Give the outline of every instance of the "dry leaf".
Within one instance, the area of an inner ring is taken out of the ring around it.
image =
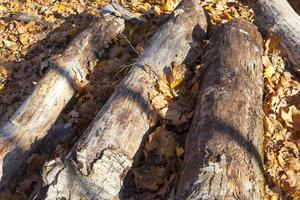
[[[169,120],[174,124],[181,124],[181,120],[180,119],[182,115],[182,113],[177,109],[176,108],[172,109],[168,108],[168,110],[164,113],[163,114],[162,116],[161,114],[162,119]]]
[[[176,66],[172,68],[172,72],[170,74],[167,78],[168,81],[171,89],[177,88],[176,87],[180,84],[181,84],[184,79],[186,71],[186,69],[185,65],[176,65]]]
[[[280,36],[275,34],[271,34],[270,38],[269,39],[270,41],[268,45],[271,50],[277,49],[281,41],[281,37]]]
[[[300,171],[300,160],[296,158],[292,157],[290,158],[288,158],[286,162],[287,162],[287,166],[291,169],[295,170],[296,171]]]
[[[167,106],[168,104],[168,103],[164,96],[160,94],[161,95],[158,95],[152,99],[151,100],[151,104],[154,109],[158,110],[163,108]]]
[[[28,45],[30,37],[30,35],[26,33],[22,34],[21,34],[19,38],[21,43],[26,46],[27,45]]]
[[[171,92],[171,88],[170,88],[168,83],[166,79],[162,79],[158,81],[158,89],[164,96],[172,98],[173,96]]]
[[[177,157],[179,157],[184,154],[184,149],[180,147],[177,145],[176,149],[176,153]]]
[[[176,154],[176,142],[174,138],[175,133],[168,131],[167,131],[165,127],[158,127],[149,137],[149,141],[148,150],[154,153],[159,156],[165,156],[166,158],[170,158],[175,156]]]
[[[297,129],[295,130],[300,130],[300,110],[299,110],[293,105],[287,108],[283,109],[282,108],[282,112],[281,116],[283,120],[284,120],[287,125],[287,126]],[[289,109],[288,110],[288,111],[285,110]]]
[[[162,185],[166,182],[165,179],[167,172],[165,168],[163,167],[159,167],[151,166],[149,170],[139,169],[134,169],[133,171],[134,177],[134,181],[136,186],[138,190],[145,190],[156,191]]]

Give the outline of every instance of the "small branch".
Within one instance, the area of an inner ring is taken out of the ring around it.
[[[134,14],[127,10],[118,3],[118,0],[112,0],[111,3],[103,8],[102,8],[101,12],[104,14],[109,14],[114,15],[118,17],[120,17],[129,22],[133,24],[140,25],[145,23],[147,21],[143,19],[142,19],[135,14]]]

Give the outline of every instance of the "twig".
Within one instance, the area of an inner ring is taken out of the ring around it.
[[[40,24],[44,26],[46,26],[50,28],[53,26],[52,23],[49,22],[34,16],[29,15],[25,13],[18,13],[20,14],[15,14],[10,17],[10,20],[15,20],[25,22],[34,22],[38,24]]]
[[[139,57],[140,55],[140,54],[133,46],[126,36],[122,33],[120,33],[121,37],[122,35],[126,41],[129,45],[134,51]]]
[[[118,17],[120,17],[129,22],[136,25],[140,25],[145,23],[147,21],[143,19],[142,19],[136,15],[127,10],[118,3],[118,0],[111,0],[111,3],[100,10],[104,14],[110,14],[114,15]]]

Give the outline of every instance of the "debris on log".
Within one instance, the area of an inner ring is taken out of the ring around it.
[[[290,5],[287,0],[257,0],[253,8],[255,12],[255,23],[263,30],[267,33],[269,33],[277,37],[280,44],[283,48],[288,57],[293,64],[300,67],[300,17]]]
[[[242,20],[235,20],[217,28],[210,40],[210,45],[205,54],[203,60],[204,64],[207,68],[204,74],[194,118],[186,140],[183,167],[177,193],[177,199],[262,199],[264,191],[264,180],[262,172],[263,138],[263,112],[262,108],[263,88],[262,42],[262,37],[254,25]]]
[[[122,196],[121,191],[123,179],[135,159],[144,137],[151,131],[151,127],[156,123],[156,114],[149,105],[148,93],[154,89],[156,82],[173,63],[180,64],[190,61],[198,57],[200,50],[200,44],[205,35],[207,26],[207,20],[203,10],[199,4],[198,0],[184,0],[181,3],[162,27],[160,31],[156,33],[150,44],[145,50],[143,55],[138,59],[137,63],[124,79],[89,127],[70,152],[64,157],[62,162],[58,159],[54,162],[47,164],[43,173],[45,184],[44,191],[41,191],[39,195],[46,199],[62,198],[73,199],[83,198],[84,199],[114,199]]]
[[[47,132],[52,126],[61,112],[73,96],[86,82],[86,77],[88,72],[87,65],[94,57],[95,52],[101,55],[112,39],[116,37],[123,30],[125,25],[123,19],[112,16],[101,17],[81,33],[71,42],[63,53],[52,58],[53,65],[38,84],[33,92],[15,112],[4,126],[0,128],[1,137],[0,142],[0,163],[1,189],[9,182],[13,181],[19,170],[20,166],[26,157],[26,154],[38,141],[46,136]]]

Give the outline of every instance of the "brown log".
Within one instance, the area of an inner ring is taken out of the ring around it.
[[[261,57],[263,51],[262,44],[262,38],[255,26],[245,21],[235,20],[219,27],[210,40],[210,45],[204,57],[204,63],[207,68],[206,72],[204,73],[195,114],[186,141],[184,162],[177,193],[177,199],[262,199],[263,193],[264,181],[262,171],[262,167],[263,123],[262,103],[263,89],[263,69]]]
[[[300,17],[293,9],[290,5],[287,0],[258,0],[255,4],[254,8],[255,14],[255,22],[261,29],[266,31],[266,32],[270,33],[270,32],[280,37],[280,43],[283,48],[286,52],[288,57],[292,62],[295,66],[300,66]]]
[[[96,51],[101,55],[109,43],[111,39],[116,37],[124,28],[124,20],[111,16],[106,16],[100,18],[94,23],[81,33],[71,42],[63,53],[52,58],[53,65],[38,84],[34,91],[16,111],[10,118],[8,122],[0,129],[1,136],[0,141],[0,166],[1,188],[11,181],[19,170],[20,165],[22,164],[30,148],[36,144],[36,142],[44,137],[52,126],[63,109],[79,88],[86,82],[87,68],[88,62],[92,60]]]
[[[158,78],[163,75],[165,70],[174,62],[179,64],[197,57],[199,52],[199,45],[205,34],[207,25],[205,14],[198,0],[184,0],[173,13],[158,33],[156,33],[149,46],[145,49],[144,53],[138,60],[138,62],[124,79],[89,127],[79,140],[74,149],[70,151],[63,162],[57,160],[52,168],[51,163],[45,167],[44,173],[44,177],[47,189],[48,189],[42,198],[49,199],[59,198],[74,199],[112,199],[123,198],[120,192],[122,185],[123,179],[133,162],[134,157],[138,150],[144,136],[150,131],[153,124],[153,111],[149,105],[148,92],[152,91]]]

